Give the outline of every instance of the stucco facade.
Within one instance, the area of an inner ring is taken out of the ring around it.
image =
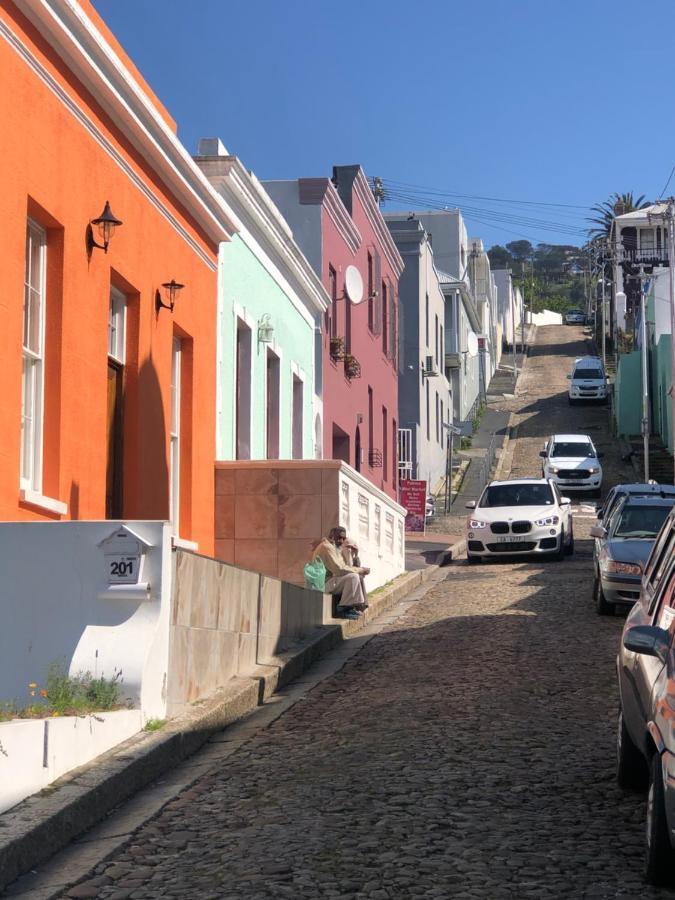
[[[426,480],[430,490],[435,489],[445,474],[448,434],[444,424],[452,421],[452,396],[444,365],[445,345],[445,297],[440,286],[432,249],[427,233],[418,220],[409,220],[406,215],[398,219],[388,216],[387,223],[405,265],[399,284],[399,322],[401,363],[399,367],[399,426],[400,432],[399,465],[406,469],[405,477]]]
[[[317,408],[315,320],[320,320],[328,305],[328,296],[319,278],[293,240],[290,228],[254,175],[216,139],[202,139],[196,162],[227,204],[237,224],[237,234],[231,242],[221,244],[219,264],[218,315],[217,454],[218,460],[308,459],[316,456],[314,422]]]
[[[398,491],[397,435],[398,431],[398,326],[397,303],[398,280],[404,265],[371,193],[366,177],[359,166],[334,167],[333,179],[323,178],[265,182],[266,189],[290,225],[295,239],[321,278],[332,302],[328,314],[316,323],[321,332],[323,422],[315,428],[322,433],[322,456],[346,462],[394,499]],[[359,271],[363,284],[363,300],[353,304],[345,291],[345,274],[351,265]]]
[[[0,5],[0,113],[3,123],[0,253],[4,287],[0,305],[0,415],[5,424],[0,450],[0,519],[70,519],[137,518],[173,520],[175,536],[195,542],[203,553],[213,551],[215,427],[215,322],[218,245],[233,234],[227,211],[177,140],[173,123],[89,3],[54,0],[48,5],[19,0]],[[107,203],[121,222],[105,251],[87,245],[87,227]],[[157,309],[156,296],[168,301],[162,285],[173,280],[185,286],[172,309]]]

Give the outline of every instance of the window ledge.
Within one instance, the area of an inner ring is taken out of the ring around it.
[[[21,502],[36,508],[60,515],[66,515],[68,510],[68,505],[61,501],[46,496],[38,492],[28,488],[21,488],[19,496]]]
[[[182,549],[197,552],[199,548],[198,542],[196,542],[181,538],[176,535],[172,535],[171,539],[172,541],[172,547],[175,549]]]

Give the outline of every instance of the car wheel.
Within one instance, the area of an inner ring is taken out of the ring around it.
[[[618,718],[616,744],[617,760],[616,776],[619,786],[626,789],[643,790],[649,784],[649,775],[646,761],[641,753],[632,740],[626,728],[622,712],[620,709]]]
[[[661,765],[661,758],[659,753],[655,752],[651,760],[647,806],[645,868],[645,876],[648,881],[654,884],[667,884],[672,880],[675,863],[675,854],[669,840],[669,832],[665,808],[665,796]]]
[[[564,560],[566,554],[565,541],[565,533],[563,528],[560,535],[560,543],[558,548],[554,556],[556,560],[560,561]]]
[[[593,597],[596,610],[599,615],[609,615],[614,613],[614,604],[608,603],[605,599],[600,577],[596,576],[594,580],[593,589]]]
[[[476,555],[472,555],[467,553],[467,563],[470,565],[474,565],[482,563],[482,558]]]
[[[571,556],[574,552],[574,537],[573,528],[570,531],[570,537],[568,543],[565,548],[565,555]]]

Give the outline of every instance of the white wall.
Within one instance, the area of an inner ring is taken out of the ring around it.
[[[366,588],[370,591],[387,583],[405,571],[405,510],[350,467],[343,463],[339,473],[339,525],[345,527],[350,538],[358,545],[361,564],[370,568],[371,572],[366,578]]]
[[[563,316],[559,313],[548,310],[544,310],[539,313],[528,313],[527,316],[528,322],[537,326],[554,325],[559,325],[563,323]]]
[[[128,522],[129,526],[149,543],[142,580],[150,584],[149,598],[141,592],[136,598],[124,599],[108,593],[106,561],[99,543],[120,528],[121,523],[99,522],[24,522],[0,523],[0,570],[4,574],[0,598],[0,696],[21,706],[29,703],[28,684],[35,681],[43,685],[51,662],[62,660],[71,674],[89,670],[93,675],[110,677],[121,668],[124,695],[143,711],[144,718],[165,718],[166,704],[162,694],[167,674],[167,661],[171,578],[170,525],[160,522]]]

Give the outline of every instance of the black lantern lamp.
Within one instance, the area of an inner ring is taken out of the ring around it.
[[[178,283],[173,279],[170,282],[164,283],[160,286],[164,289],[165,295],[169,302],[164,304],[160,292],[156,290],[155,301],[157,314],[161,308],[165,308],[173,312],[175,302],[179,292],[185,287],[185,285]]]
[[[106,201],[102,214],[99,217],[92,220],[87,227],[87,235],[86,237],[88,254],[90,257],[94,248],[103,249],[106,254],[109,242],[113,235],[116,227],[122,225],[122,221],[117,219],[113,214],[111,210],[109,201]],[[103,243],[99,243],[95,240],[92,226],[96,227]]]

